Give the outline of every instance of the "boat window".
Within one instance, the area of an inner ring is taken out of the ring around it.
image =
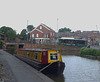
[[[50,60],[58,60],[59,58],[59,54],[57,53],[50,53]]]
[[[25,51],[24,53],[24,57],[26,55]]]
[[[35,53],[34,59],[37,59],[38,55],[38,53]]]
[[[43,52],[43,56],[47,55],[46,54],[46,52]]]
[[[30,57],[30,52],[27,52],[27,57]]]

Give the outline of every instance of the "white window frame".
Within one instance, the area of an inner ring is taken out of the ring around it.
[[[50,36],[52,36],[52,32],[50,32]]]
[[[40,29],[42,29],[42,26],[40,26]]]
[[[56,53],[49,53],[49,59],[49,60],[53,60],[51,58],[51,55],[50,54],[54,54]],[[57,53],[57,55],[58,59],[55,60],[59,60],[59,53]]]
[[[34,34],[32,34],[33,39],[34,38]]]
[[[44,38],[46,38],[46,34],[44,34]]]
[[[37,39],[39,36],[39,34],[36,34]]]
[[[54,32],[53,35],[54,37]]]
[[[47,33],[47,37],[48,39],[48,35]]]

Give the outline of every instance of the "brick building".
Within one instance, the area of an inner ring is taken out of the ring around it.
[[[36,42],[40,43],[39,42],[41,43],[49,41],[54,39],[55,37],[55,31],[46,25],[42,23],[41,24],[30,32],[30,36],[31,40],[34,40],[35,38]]]
[[[100,35],[99,31],[85,31],[81,32],[81,30],[76,30],[78,31],[71,33],[73,32],[60,32],[58,33],[59,37],[59,38],[64,37],[72,37],[76,39],[82,39],[87,40],[89,46],[90,45],[98,45],[100,42]]]
[[[74,35],[74,38],[86,39],[88,41],[88,45],[98,45],[100,39],[99,35],[100,35],[99,31],[86,31],[80,32],[82,31],[76,31]]]

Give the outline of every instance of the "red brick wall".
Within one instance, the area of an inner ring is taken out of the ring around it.
[[[50,38],[55,38],[55,32],[47,29],[47,28],[41,25],[36,28],[39,29],[40,29],[40,26],[42,26],[42,29],[47,32],[49,33],[48,36]],[[52,33],[52,35],[49,34]],[[53,35],[53,33],[54,33],[54,34]]]
[[[44,36],[44,34],[36,30],[32,31],[34,32],[31,32],[30,36],[31,34],[31,38],[32,38],[32,34],[34,34],[34,38],[43,38]],[[37,37],[37,34],[39,34],[39,37]]]
[[[70,46],[58,45],[59,46],[53,45],[49,45],[37,44],[25,43],[25,48],[34,49],[34,48],[37,49],[45,48],[49,49],[47,48],[53,49],[51,48],[56,49],[57,49],[61,51],[61,54],[66,55],[79,55],[80,53],[80,48],[82,47]]]

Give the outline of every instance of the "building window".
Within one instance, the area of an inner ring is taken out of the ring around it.
[[[34,59],[37,59],[38,57],[38,53],[35,53]]]
[[[52,32],[50,32],[50,36],[52,36]]]
[[[40,29],[42,29],[42,26],[40,26]]]
[[[27,52],[27,57],[30,57],[30,52]]]
[[[53,35],[54,37],[54,32]]]
[[[46,36],[46,34],[44,34],[44,39]]]
[[[32,34],[32,37],[34,37],[34,34]]]
[[[39,34],[36,34],[36,37],[39,37]]]
[[[26,52],[24,52],[24,56],[26,56]]]
[[[47,33],[47,37],[48,39],[48,35]]]

